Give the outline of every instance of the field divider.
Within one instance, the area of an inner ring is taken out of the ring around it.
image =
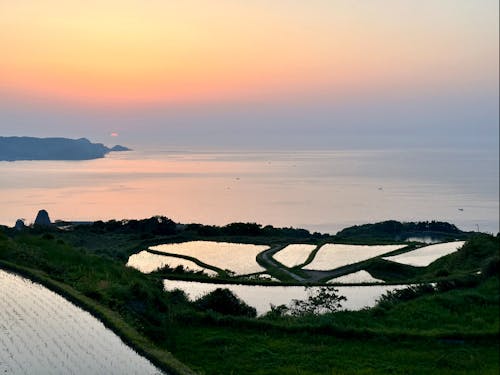
[[[287,246],[287,244],[283,244],[272,247],[257,254],[256,259],[257,263],[261,266],[265,268],[270,275],[282,280],[288,281],[289,280],[293,280],[297,282],[303,283],[308,280],[302,276],[298,274],[275,259],[273,255],[281,250]]]
[[[145,250],[152,254],[163,256],[168,256],[172,257],[179,258],[191,261],[199,266],[203,268],[206,268],[218,273],[219,275],[220,276],[225,277],[229,276],[227,272],[224,270],[215,266],[205,263],[196,258],[190,256],[172,253],[163,252],[155,250],[149,249],[149,248]]]

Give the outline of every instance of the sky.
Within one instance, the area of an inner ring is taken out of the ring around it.
[[[146,0],[0,0],[0,135],[87,137],[101,142],[164,146],[240,147],[257,148],[300,147],[304,148],[413,146],[486,147],[498,149],[499,5],[497,0],[384,0],[362,1],[321,0],[301,1],[188,0],[176,1]]]

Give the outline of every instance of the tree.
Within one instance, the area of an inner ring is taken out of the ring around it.
[[[289,310],[291,314],[295,316],[312,315],[318,315],[324,313],[330,313],[338,311],[342,306],[342,302],[346,300],[346,297],[339,295],[336,288],[327,286],[323,286],[314,291],[308,287],[308,296],[307,300],[292,300]]]
[[[217,288],[217,289],[201,297],[194,302],[197,307],[202,310],[211,310],[226,315],[245,316],[252,317],[256,317],[256,309],[248,305],[236,296],[229,290],[225,288]]]

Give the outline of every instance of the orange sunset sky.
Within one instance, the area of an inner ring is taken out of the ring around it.
[[[182,1],[136,0],[105,1],[47,0],[0,1],[0,45],[3,52],[0,62],[0,86],[4,95],[20,98],[35,97],[96,105],[136,105],[156,103],[208,102],[241,99],[263,98],[300,93],[349,92],[377,90],[389,90],[393,87],[418,87],[429,84],[451,87],[483,84],[494,77],[498,61],[497,33],[492,32],[498,25],[498,2],[489,0],[475,1],[447,0],[437,1],[339,1],[333,0],[291,1],[191,0]]]
[[[469,196],[479,197],[477,218],[491,220],[498,229],[498,186],[499,124],[499,0],[0,0],[0,137],[13,136],[84,138],[110,146],[118,144],[132,148],[132,153],[115,153],[90,165],[78,179],[78,163],[59,164],[46,170],[36,164],[4,163],[0,179],[5,198],[4,221],[13,224],[22,206],[24,215],[31,215],[36,204],[52,210],[51,202],[60,207],[59,218],[137,217],[166,212],[180,219],[211,223],[215,212],[221,213],[217,223],[250,220],[291,225],[343,217],[352,224],[390,217],[400,209],[399,200],[413,196],[403,191],[385,211],[377,195],[399,172],[404,178],[404,190],[426,185],[433,199],[410,206],[409,212],[420,212],[422,220],[430,218],[426,208],[455,200],[452,213],[461,215]],[[362,182],[346,186],[344,196],[334,183],[322,183],[324,176],[361,176]],[[234,183],[267,175],[271,184],[246,185],[243,195],[238,195]],[[350,217],[351,207],[361,208],[368,201],[374,216]],[[432,187],[444,180],[451,190],[436,196]],[[30,175],[38,188],[18,196]],[[313,176],[297,174],[301,163],[292,162],[292,154],[307,161],[302,168]],[[379,179],[366,197],[360,188],[372,178]],[[294,202],[316,202],[309,219],[301,217],[308,207]],[[280,172],[292,176],[288,185],[278,184]],[[206,161],[203,155],[217,155],[217,164]],[[381,151],[389,157],[370,160]],[[207,186],[205,176],[215,177]],[[267,203],[254,206],[254,199]],[[230,175],[231,186],[223,179]],[[259,215],[268,209],[269,217]]]
[[[319,142],[328,147],[343,134],[355,140],[398,135],[413,143],[421,129],[423,142],[440,137],[447,142],[455,142],[449,134],[468,141],[479,135],[486,141],[498,138],[498,0],[374,0],[370,1],[340,0],[244,0],[192,0],[174,1],[152,0],[0,0],[0,129],[2,135],[21,135],[87,137],[104,142],[115,142],[108,135],[119,135],[122,142],[169,140],[177,144],[222,143],[231,147],[246,143],[256,146],[267,140],[272,148],[279,143],[315,145]],[[339,145],[351,145],[350,141],[341,140]]]

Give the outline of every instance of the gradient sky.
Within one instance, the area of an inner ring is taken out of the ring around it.
[[[497,0],[375,0],[371,1],[301,0],[274,1],[264,0],[194,0],[172,1],[148,0],[15,0],[0,0],[0,135],[83,136],[110,143],[109,133],[116,132],[126,142],[198,145],[255,146],[262,144],[285,146],[303,145],[329,147],[341,136],[348,144],[363,146],[360,138],[389,143],[392,136],[422,145],[437,138],[451,142],[480,145],[486,142],[498,148],[498,49],[499,6]]]

